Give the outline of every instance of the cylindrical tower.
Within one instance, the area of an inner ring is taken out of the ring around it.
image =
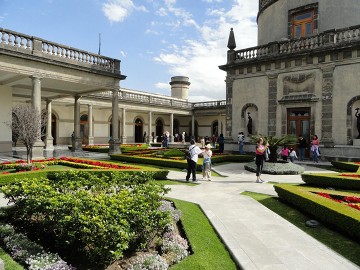
[[[329,30],[343,28],[359,24],[360,4],[360,0],[345,0],[347,1],[332,0],[259,0],[258,27],[258,45],[263,45],[273,41],[310,36]]]
[[[189,83],[189,78],[184,76],[173,76],[175,77],[171,77],[171,82],[169,83],[171,86],[171,97],[188,100],[189,89],[190,81]]]

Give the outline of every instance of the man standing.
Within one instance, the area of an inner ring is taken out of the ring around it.
[[[240,154],[245,154],[244,150],[243,150],[245,139],[244,133],[243,132],[239,132],[238,134],[238,138],[239,150]]]
[[[187,172],[186,181],[189,181],[191,173],[192,175],[192,180],[195,181],[196,181],[196,168],[198,159],[198,155],[203,152],[202,151],[199,147],[195,145],[195,140],[191,140],[190,142],[190,146],[189,147],[188,152],[190,155],[189,159],[188,157],[187,160],[188,165]]]
[[[305,150],[307,146],[307,142],[306,141],[301,134],[300,136],[299,134],[298,142],[299,158],[300,161],[304,161],[305,155]]]

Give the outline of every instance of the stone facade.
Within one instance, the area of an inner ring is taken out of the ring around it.
[[[360,26],[346,23],[354,23],[358,18],[358,1],[348,1],[345,6],[342,2],[329,0],[311,1],[269,0],[260,2],[260,8],[258,17],[260,46],[241,50],[235,50],[234,46],[229,47],[227,63],[219,68],[227,72],[226,86],[227,92],[227,125],[226,136],[235,143],[238,131],[246,131],[246,114],[250,111],[253,121],[255,134],[272,135],[281,136],[287,134],[299,135],[298,130],[307,132],[309,141],[310,135],[317,134],[321,141],[324,155],[329,157],[339,156],[360,158],[360,147],[352,144],[358,135],[356,127],[355,109],[360,107],[359,75],[360,67]],[[307,5],[318,5],[318,12],[323,15],[317,18],[318,30],[311,37],[297,39],[283,40],[283,36],[288,33],[288,15],[291,10]],[[346,13],[347,18],[343,20],[339,11],[353,8],[352,12]],[[306,122],[303,131],[296,126]],[[335,15],[330,22],[325,14]],[[240,121],[233,120],[240,117]]]

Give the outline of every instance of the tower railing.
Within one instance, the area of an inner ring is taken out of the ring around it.
[[[245,61],[263,58],[273,56],[290,54],[310,50],[326,48],[330,47],[334,48],[344,46],[342,45],[360,41],[360,25],[356,25],[351,27],[326,31],[314,36],[296,39],[291,39],[283,41],[269,43],[264,45],[238,50],[228,52],[228,63]]]

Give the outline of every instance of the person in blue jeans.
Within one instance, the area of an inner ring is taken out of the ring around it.
[[[245,139],[244,133],[243,132],[239,132],[238,134],[238,138],[239,150],[240,154],[245,154],[245,151],[243,150]]]

